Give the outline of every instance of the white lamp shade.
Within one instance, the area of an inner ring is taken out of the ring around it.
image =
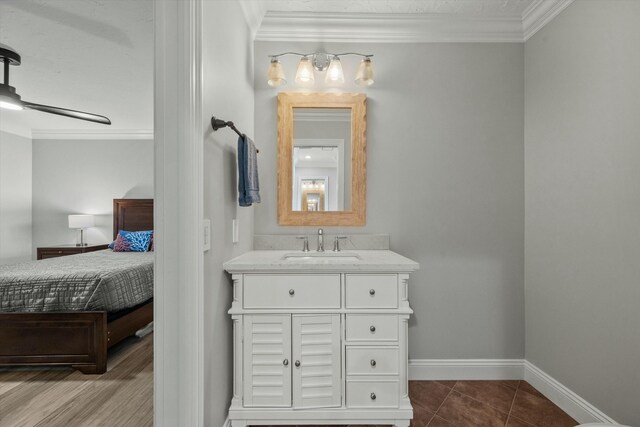
[[[69,215],[68,217],[69,229],[84,229],[96,226],[95,225],[95,219],[94,215]]]

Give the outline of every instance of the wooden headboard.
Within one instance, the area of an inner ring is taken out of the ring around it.
[[[119,230],[132,231],[138,231],[153,230],[153,199],[113,199],[113,238],[116,239]]]

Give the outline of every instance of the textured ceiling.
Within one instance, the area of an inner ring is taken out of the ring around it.
[[[10,121],[13,127],[22,126],[32,129],[153,129],[153,0],[0,0],[0,42],[10,46],[22,56],[22,66],[11,66],[11,82],[23,99],[32,102],[88,111],[110,117],[113,123],[111,127],[33,111],[14,112],[0,109],[0,126]]]
[[[521,17],[525,9],[535,0],[351,0],[347,1],[343,0],[264,0],[264,7],[267,11],[278,12],[335,12],[358,13],[421,13],[468,14],[486,16],[504,15]]]

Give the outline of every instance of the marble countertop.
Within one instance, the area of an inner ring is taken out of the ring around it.
[[[285,250],[258,250],[249,252],[224,263],[224,269],[230,273],[259,272],[383,272],[411,272],[419,269],[419,263],[389,250],[347,250],[335,253],[331,251],[320,253],[313,251],[306,253],[301,251]]]

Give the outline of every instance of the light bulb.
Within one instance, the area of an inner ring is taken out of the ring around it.
[[[344,77],[341,62],[338,56],[333,56],[327,71],[326,80],[327,83],[344,83]]]
[[[313,66],[309,57],[305,55],[300,61],[296,73],[295,82],[301,84],[309,84],[314,82],[314,73]]]
[[[364,86],[368,86],[374,83],[374,77],[372,64],[370,58],[366,57],[361,61],[356,77],[355,82],[359,85]]]
[[[286,84],[286,80],[282,65],[276,58],[272,58],[270,64],[268,71],[268,82],[269,86],[274,87],[279,86],[283,84]]]

